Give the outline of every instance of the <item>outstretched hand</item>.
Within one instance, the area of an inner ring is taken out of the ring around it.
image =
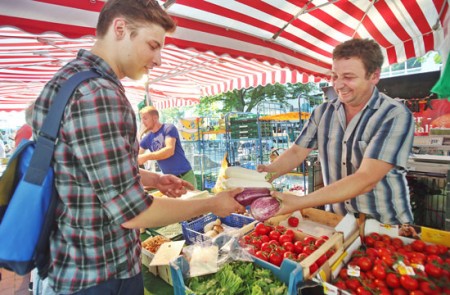
[[[225,217],[233,213],[241,213],[241,214],[245,212],[245,207],[240,204],[235,200],[235,196],[244,190],[241,188],[236,188],[231,190],[223,191],[215,195],[213,198],[215,198],[215,202],[217,205],[212,208],[212,213],[220,217]]]
[[[187,193],[187,190],[194,190],[194,186],[190,183],[177,177],[176,176],[167,174],[168,175],[161,175],[158,180],[156,186],[156,187],[160,192],[169,197],[173,197],[176,198],[181,196],[182,195]]]
[[[266,181],[271,182],[278,177],[277,173],[269,170],[269,165],[265,165],[261,164],[257,166],[257,171],[260,172],[267,172]]]

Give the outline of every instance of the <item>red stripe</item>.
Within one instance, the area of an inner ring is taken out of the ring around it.
[[[388,60],[389,64],[393,64],[397,63],[397,55],[394,47],[388,47],[390,48],[386,48]]]
[[[61,0],[35,0],[33,1],[51,4],[59,6],[68,7],[79,9],[81,9],[91,11],[100,12],[103,6],[104,6],[104,2],[102,1],[90,1],[68,0],[64,0],[62,5]]]
[[[57,32],[69,38],[79,38],[83,36],[95,36],[95,28],[85,27],[80,26],[68,25],[57,23],[42,21],[38,21],[29,19],[13,17],[1,15],[0,20],[0,26],[14,26],[19,28],[27,32],[35,34],[41,34],[52,30],[57,27]]]

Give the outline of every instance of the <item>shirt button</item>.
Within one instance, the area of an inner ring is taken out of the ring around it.
[[[343,161],[343,165],[346,165],[345,161],[344,163]]]
[[[348,143],[346,142],[348,141],[344,141],[344,144]]]
[[[350,201],[347,201],[344,203],[349,204],[350,204]]]

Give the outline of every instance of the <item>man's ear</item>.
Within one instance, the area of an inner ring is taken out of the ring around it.
[[[375,84],[379,82],[381,74],[381,69],[380,68],[376,69],[371,75],[371,78],[372,80]]]
[[[126,23],[124,19],[122,18],[115,18],[112,23],[115,37],[119,40],[123,39],[126,34]]]

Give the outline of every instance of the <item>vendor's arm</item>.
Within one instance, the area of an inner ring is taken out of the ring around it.
[[[141,150],[138,157],[138,161],[139,165],[141,165],[150,160],[163,160],[168,158],[174,155],[175,151],[176,142],[176,138],[170,137],[166,137],[165,140],[165,147],[157,151],[148,153],[141,153]]]
[[[269,165],[258,165],[257,170],[260,172],[265,172],[274,173],[269,181],[271,181],[274,179],[292,171],[294,169],[298,167],[306,158],[312,150],[307,148],[302,147],[294,143],[289,149],[284,152],[273,162]]]
[[[343,178],[340,180],[302,197],[299,197],[295,195],[278,193],[274,192],[273,196],[280,197],[283,201],[283,206],[277,214],[285,214],[305,208],[309,208],[314,207],[341,202],[351,199],[359,195],[371,191],[378,182],[382,180],[385,175],[393,168],[393,165],[383,161],[369,158],[364,158],[359,169],[353,174]]]
[[[224,217],[236,212],[243,213],[246,208],[235,201],[234,196],[243,190],[238,188],[233,190],[222,192],[212,197],[201,199],[194,199],[186,200],[167,198],[162,198],[154,197],[152,203],[149,208],[134,218],[122,224],[123,227],[130,228],[158,227],[190,219],[190,218],[211,212],[217,216]]]

